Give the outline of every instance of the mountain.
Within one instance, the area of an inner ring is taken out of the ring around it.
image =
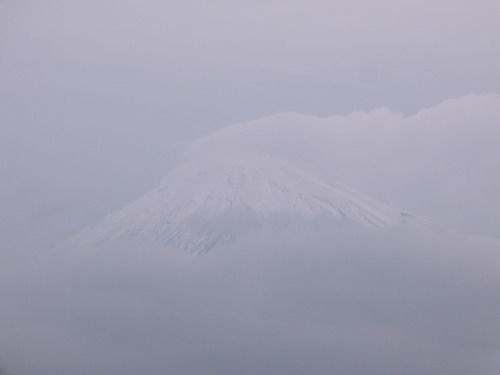
[[[409,215],[375,202],[335,182],[324,172],[312,165],[287,158],[258,153],[240,155],[234,153],[230,155],[200,158],[182,163],[170,173],[159,186],[117,212],[108,216],[101,222],[78,235],[71,242],[78,246],[90,246],[118,239],[140,238],[193,253],[201,253],[231,242],[243,236],[257,236],[269,232],[303,232],[332,228],[344,224],[355,224],[363,227],[382,228],[401,224],[411,220]]]

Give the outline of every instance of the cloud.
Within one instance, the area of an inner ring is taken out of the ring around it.
[[[496,225],[500,220],[500,203],[497,192],[500,188],[500,178],[496,172],[500,154],[498,147],[500,140],[500,95],[491,93],[448,100],[436,106],[406,117],[387,108],[378,109],[371,112],[357,112],[344,116],[320,117],[290,113],[279,114],[248,122],[233,125],[194,141],[185,151],[184,156],[186,160],[202,160],[216,157],[233,159],[236,155],[265,154],[292,160],[306,161],[325,169],[337,181],[394,206],[414,213],[444,226],[461,231],[498,237]]]
[[[148,248],[141,244],[122,243],[109,247],[37,259],[29,265],[25,262],[1,277],[5,306],[3,317],[2,354],[15,374],[119,373],[231,374],[280,373],[405,373],[494,375],[498,370],[496,359],[500,345],[499,318],[497,314],[500,292],[498,243],[451,235],[392,231],[383,235],[344,227],[336,231],[292,236],[272,235],[244,242],[200,257],[194,257],[173,249]]]

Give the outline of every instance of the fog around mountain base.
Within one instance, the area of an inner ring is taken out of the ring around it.
[[[500,268],[499,244],[494,241],[437,231],[416,232],[398,228],[381,233],[353,225],[315,233],[270,235],[259,238],[242,238],[240,243],[197,257],[174,249],[156,248],[140,243],[114,243],[105,247],[38,258],[9,267],[2,266],[1,281],[7,309],[1,319],[3,356],[8,359],[10,373],[22,375],[105,374],[249,374],[359,374],[496,375],[500,369]]]

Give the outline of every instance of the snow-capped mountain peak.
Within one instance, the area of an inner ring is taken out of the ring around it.
[[[313,231],[320,227],[333,227],[342,223],[354,223],[361,226],[379,228],[396,225],[405,221],[399,211],[378,204],[333,181],[324,173],[313,166],[272,156],[258,155],[235,155],[231,157],[225,156],[207,160],[197,159],[181,164],[168,175],[159,186],[117,212],[108,216],[102,222],[78,235],[73,241],[80,245],[89,245],[121,238],[141,238],[194,253],[205,252],[215,247],[229,243],[244,234],[258,235],[268,231]]]

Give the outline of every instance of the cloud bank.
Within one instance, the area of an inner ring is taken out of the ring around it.
[[[403,232],[361,232],[354,228],[338,228],[334,231],[293,236],[270,235],[256,239],[246,239],[239,244],[199,257],[190,256],[175,249],[149,248],[139,243],[127,243],[39,259],[2,269],[3,312],[2,317],[2,355],[11,374],[137,374],[249,374],[262,373],[279,374],[330,373],[371,374],[496,375],[500,367],[500,319],[498,313],[500,298],[499,243],[451,235]]]

